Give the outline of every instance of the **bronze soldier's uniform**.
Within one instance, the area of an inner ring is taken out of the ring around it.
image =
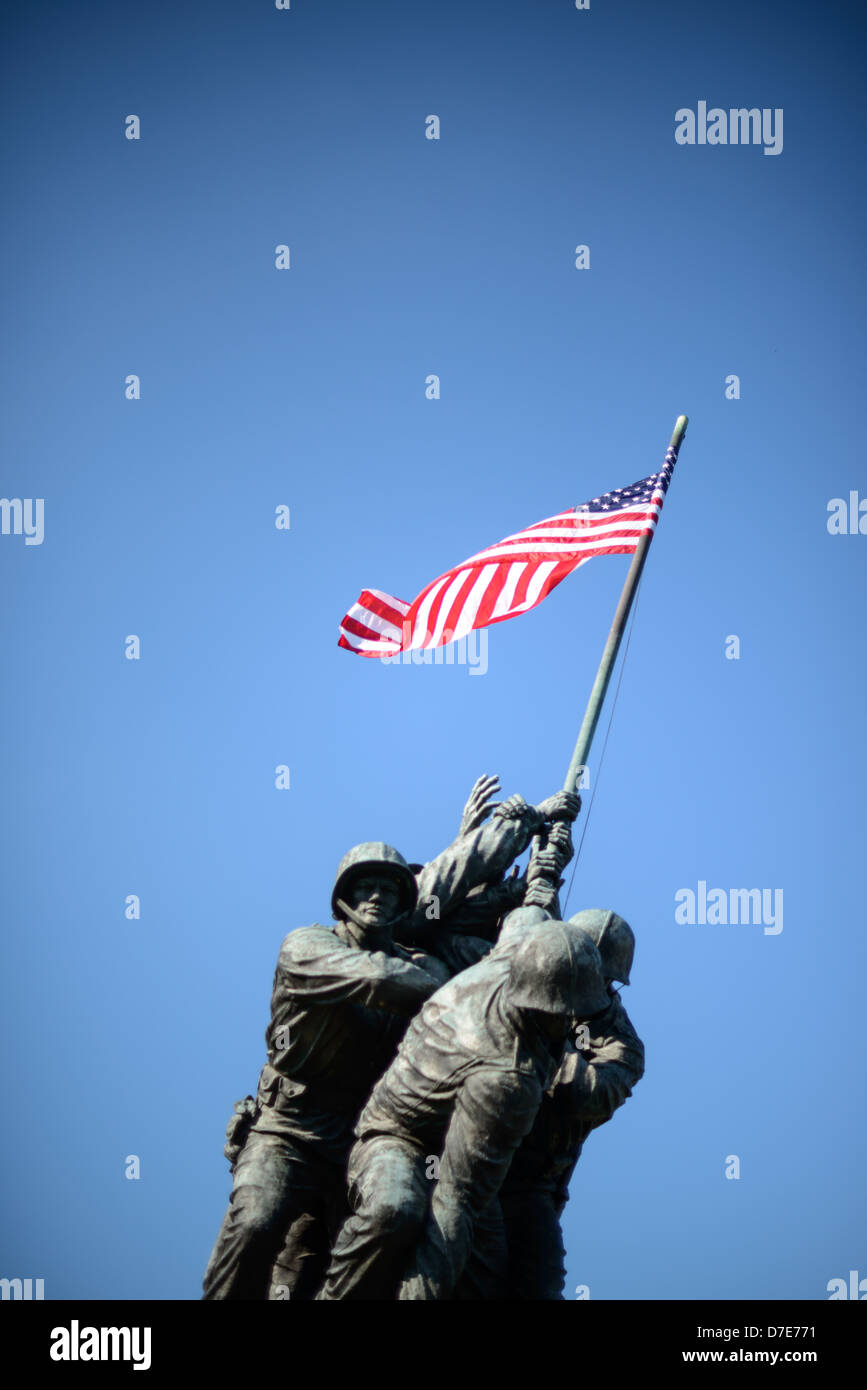
[[[409,865],[423,891],[419,894],[419,906],[410,922],[400,924],[401,946],[409,950],[412,941],[446,966],[447,979],[484,958],[489,952],[503,915],[520,903],[527,886],[524,877],[478,886],[434,920],[427,919],[425,904],[436,887],[438,902],[443,891],[443,879],[437,875],[437,860],[430,865]],[[344,1187],[335,1200],[319,1207],[318,1213],[306,1212],[291,1224],[272,1270],[270,1299],[277,1300],[310,1301],[321,1285],[331,1254],[330,1242],[349,1213]],[[474,1258],[464,1284],[466,1298],[487,1297],[492,1287],[502,1288],[507,1259],[502,1215],[498,1212],[483,1224],[474,1246]]]
[[[205,1299],[267,1299],[271,1266],[288,1224],[301,1215],[338,1213],[342,1207],[345,1159],[358,1109],[392,1055],[400,1034],[395,1020],[409,1018],[437,987],[437,978],[399,954],[363,951],[344,940],[340,924],[334,929],[316,925],[293,932],[284,941],[277,968],[272,999],[272,1020],[267,1033],[269,1063],[262,1069],[257,1096],[259,1113],[233,1166],[234,1185],[230,1203],[204,1278]]]
[[[568,1198],[568,1186],[588,1133],[603,1123],[625,1102],[644,1071],[644,1049],[616,993],[606,1011],[593,1020],[587,1045],[579,1051],[571,1045],[542,1103],[534,1125],[515,1155],[500,1193],[508,1245],[508,1282],[505,1297],[517,1300],[562,1300],[565,1280],[565,1258],[560,1219]]]
[[[233,1162],[234,1192],[204,1278],[204,1299],[267,1299],[271,1269],[288,1227],[300,1220],[296,1277],[302,1288],[316,1263],[316,1233],[325,1224],[332,1234],[344,1213],[345,1160],[352,1142],[353,1125],[372,1087],[391,1061],[408,1019],[453,972],[477,957],[471,938],[457,939],[451,950],[445,933],[437,942],[439,958],[391,943],[387,950],[372,951],[359,947],[349,925],[340,920],[334,928],[317,925],[293,931],[283,942],[274,979],[270,1023],[266,1033],[268,1061],[261,1074],[256,1102],[258,1114]],[[434,899],[443,915],[477,885],[497,879],[529,843],[542,818],[534,807],[512,801],[487,824],[457,840],[422,871],[416,884],[400,856],[391,851],[412,886],[406,906],[423,914],[426,900]],[[334,893],[335,911],[341,882],[349,871],[341,865]],[[423,893],[416,910],[416,892]]]
[[[560,922],[542,921],[513,950],[495,951],[440,989],[411,1024],[393,1063],[375,1088],[360,1117],[348,1169],[353,1214],[340,1229],[320,1300],[394,1298],[415,1299],[453,1299],[468,1259],[478,1221],[496,1196],[516,1149],[533,1124],[542,1096],[561,1058],[565,1032],[556,1043],[543,1026],[539,1015],[583,1016],[607,1005],[598,951],[585,934]],[[440,1154],[438,1177],[429,1206],[428,1159]]]

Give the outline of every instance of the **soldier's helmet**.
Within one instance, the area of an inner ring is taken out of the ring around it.
[[[365,842],[354,847],[348,851],[339,864],[331,899],[333,914],[338,917],[338,900],[346,900],[352,880],[363,875],[375,875],[390,878],[396,881],[400,892],[400,915],[410,911],[415,907],[417,899],[417,888],[415,879],[405,859],[395,848],[383,842]]]
[[[509,998],[519,1007],[582,1018],[589,1017],[607,1007],[610,1002],[603,978],[601,958],[596,946],[587,934],[570,924],[550,920],[531,929],[516,948],[512,957],[509,980]]]
[[[607,980],[616,980],[628,986],[634,957],[635,941],[634,933],[626,921],[612,910],[589,909],[579,912],[570,918],[570,923],[584,930],[595,943],[602,958],[604,975]]]

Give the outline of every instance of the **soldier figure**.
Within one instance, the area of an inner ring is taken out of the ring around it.
[[[440,978],[389,946],[390,925],[397,915],[415,908],[415,880],[401,856],[388,846],[369,844],[352,851],[342,862],[333,898],[347,896],[346,913],[333,929],[315,926],[290,933],[283,943],[275,975],[271,1019],[266,1035],[269,1059],[260,1076],[255,1119],[233,1164],[234,1185],[230,1203],[204,1278],[205,1300],[266,1299],[271,1267],[289,1223],[305,1214],[342,1211],[344,1159],[354,1115],[396,1045],[395,1018],[409,1017],[438,986]]]
[[[626,922],[612,911],[586,910],[569,919],[595,941],[600,954],[610,1004],[600,1016],[578,1028],[552,1086],[547,1091],[532,1129],[516,1153],[500,1194],[509,1251],[509,1273],[505,1296],[515,1300],[561,1300],[565,1281],[565,1258],[560,1219],[568,1198],[568,1186],[588,1133],[605,1122],[625,1101],[644,1072],[644,1049],[614,988],[614,980],[628,985],[634,952],[634,935]]]
[[[561,922],[541,919],[505,949],[497,949],[439,990],[409,1027],[394,1062],[375,1088],[359,1119],[348,1169],[353,1214],[341,1227],[320,1299],[392,1298],[427,1300],[453,1299],[468,1260],[477,1223],[495,1199],[517,1147],[532,1126],[544,1092],[559,1064],[572,1016],[587,1017],[607,1007],[599,952],[583,931]],[[428,1158],[440,1154],[438,1178],[429,1202]]]
[[[325,1220],[333,1233],[344,1210],[344,1165],[355,1120],[373,1085],[390,1061],[407,1021],[436,989],[467,961],[467,940],[450,954],[447,933],[433,934],[441,960],[428,952],[407,950],[394,941],[395,926],[419,918],[419,890],[445,914],[476,886],[497,879],[550,818],[574,819],[580,800],[560,792],[535,809],[516,797],[498,806],[490,823],[462,836],[420,874],[418,883],[400,853],[383,843],[358,846],[341,862],[332,898],[336,927],[314,926],[291,932],[283,942],[274,981],[271,1022],[266,1032],[268,1062],[262,1071],[255,1103],[249,1097],[231,1127],[227,1154],[233,1162],[234,1192],[204,1278],[205,1299],[267,1299],[272,1265],[289,1226]],[[484,804],[488,795],[478,782],[473,795]]]

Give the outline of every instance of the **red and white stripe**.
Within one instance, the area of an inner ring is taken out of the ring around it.
[[[377,590],[364,590],[341,623],[339,645],[358,654],[370,657],[392,655],[404,650],[432,648],[463,637],[473,629],[503,621],[536,607],[562,580],[594,555],[634,553],[641,535],[654,531],[663,502],[663,489],[656,489],[647,503],[618,510],[590,512],[565,511],[512,535],[480,552],[431,582],[411,604]]]

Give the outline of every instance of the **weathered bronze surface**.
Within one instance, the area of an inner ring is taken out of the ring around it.
[[[534,808],[518,796],[493,804],[499,780],[482,776],[469,795],[456,840],[428,865],[409,865],[393,847],[371,841],[348,852],[339,866],[331,899],[335,925],[301,927],[284,938],[275,972],[264,1064],[255,1096],[237,1104],[226,1135],[234,1190],[203,1281],[205,1300],[338,1300],[561,1299],[564,1274],[560,1219],[571,1174],[587,1134],[610,1117],[643,1073],[643,1049],[612,985],[629,971],[631,932],[615,913],[586,914],[577,924],[561,922],[557,889],[573,851],[569,828],[581,805],[577,794],[561,791]],[[532,842],[527,872],[504,875]]]

